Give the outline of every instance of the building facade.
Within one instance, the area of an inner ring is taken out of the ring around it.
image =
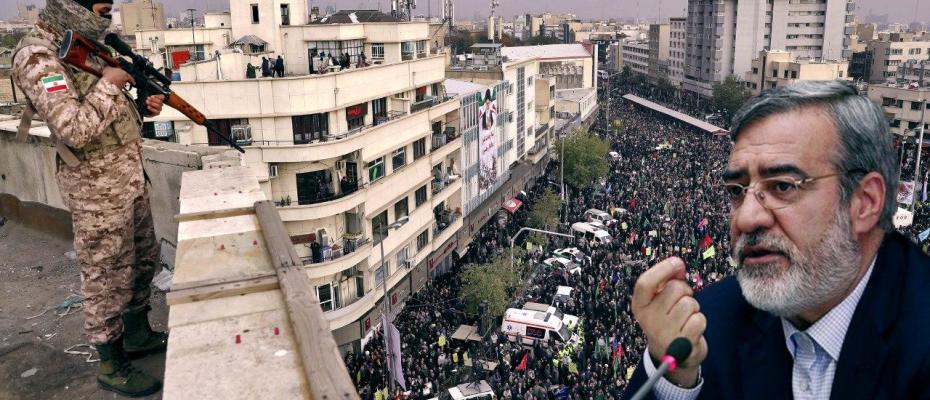
[[[649,71],[649,43],[647,42],[629,41],[622,44],[621,56],[623,67],[630,67],[631,71],[648,77]]]
[[[451,263],[453,245],[463,220],[461,132],[470,126],[460,119],[460,98],[449,96],[444,89],[446,55],[439,49],[432,50],[428,22],[398,22],[385,15],[335,15],[324,21],[300,21],[300,6],[279,1],[259,2],[258,7],[232,0],[231,27],[223,27],[235,37],[254,36],[251,17],[275,25],[259,37],[267,46],[262,53],[226,52],[208,60],[184,64],[172,89],[204,113],[219,130],[247,149],[243,159],[259,180],[266,197],[274,200],[297,252],[302,258],[341,351],[357,350],[379,321],[380,303],[387,300],[392,308],[400,307],[409,295],[424,285],[433,271]],[[145,124],[145,133],[185,144],[224,146],[223,140],[168,108],[160,116]],[[284,55],[286,77],[246,79],[246,63],[259,64],[258,57]],[[319,64],[310,60],[324,53],[349,54],[352,66],[319,71]],[[147,34],[170,36],[173,30]],[[249,29],[239,30],[244,16]],[[386,282],[388,297],[381,293]],[[361,63],[363,51],[368,61]]]
[[[758,52],[766,49],[791,51],[798,58],[841,61],[850,57],[845,36],[853,30],[846,25],[853,20],[854,3],[850,0],[774,0],[763,2],[728,0],[688,0],[686,64],[684,89],[709,96],[714,84],[732,75],[743,76],[750,68],[752,60]]]
[[[881,106],[889,121],[891,133],[896,135],[915,136],[919,134],[923,117],[923,129],[930,129],[927,123],[926,105],[930,97],[930,92],[924,88],[916,88],[910,85],[898,85],[878,84],[876,85],[869,85],[868,92],[869,99]]]
[[[669,18],[668,79],[675,88],[679,88],[684,80],[684,72],[686,56],[686,18],[682,17]]]
[[[925,60],[930,58],[930,34],[916,35],[905,33],[894,33],[880,40],[874,40],[868,43],[866,52],[870,55],[871,64],[868,70],[868,82],[875,83],[893,82],[897,80],[898,69],[899,65],[910,60]]]
[[[650,81],[656,82],[661,78],[668,79],[669,71],[668,58],[669,60],[670,30],[670,24],[651,24],[649,29],[648,44],[649,51],[648,58],[648,74]]]
[[[128,2],[122,3],[119,6],[121,28],[121,34],[128,36],[132,36],[137,30],[156,29],[164,29],[164,17],[161,3],[156,3],[152,0],[136,0]]]
[[[798,60],[791,52],[777,51],[763,51],[753,60],[751,70],[745,74],[743,82],[753,95],[758,95],[764,90],[789,85],[797,81],[808,80],[849,80],[847,73],[848,67],[848,62],[820,62],[809,60]]]

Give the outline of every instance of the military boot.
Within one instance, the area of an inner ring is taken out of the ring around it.
[[[148,313],[151,307],[146,307],[140,310],[123,314],[122,318],[124,326],[123,334],[125,350],[131,359],[136,359],[149,354],[164,352],[167,348],[168,334],[161,332],[156,332],[152,330],[148,319]]]
[[[159,380],[135,368],[130,362],[123,348],[123,342],[121,337],[113,342],[96,346],[100,359],[100,364],[96,375],[99,387],[128,397],[140,397],[153,394],[161,390],[162,384]]]

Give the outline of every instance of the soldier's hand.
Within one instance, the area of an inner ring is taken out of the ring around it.
[[[706,327],[706,320],[700,309],[698,302],[692,297],[693,291],[685,280],[685,264],[680,258],[672,257],[661,262],[650,268],[639,277],[635,285],[632,301],[632,311],[636,319],[640,324],[647,339],[649,353],[653,360],[659,360],[671,342],[678,337],[684,337],[690,340],[693,346],[693,350],[689,357],[672,372],[665,377],[674,383],[690,387],[697,383],[698,369],[707,354],[707,345],[703,334]]]
[[[126,82],[127,83],[135,84],[134,79],[126,72],[122,68],[105,67],[102,72],[102,79],[107,81],[122,89],[126,86]]]
[[[149,113],[148,117],[153,117],[159,115],[163,107],[164,100],[164,96],[160,95],[154,95],[146,98],[146,103]]]

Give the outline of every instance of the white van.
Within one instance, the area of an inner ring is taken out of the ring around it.
[[[581,266],[570,260],[566,258],[560,257],[552,257],[546,259],[543,261],[544,265],[558,269],[563,269],[567,272],[571,274],[580,274],[581,270]]]
[[[571,332],[561,319],[550,313],[538,311],[511,308],[506,310],[501,327],[501,331],[510,341],[515,342],[519,339],[521,344],[532,345],[538,342],[543,345],[547,345],[550,338],[566,343],[575,343],[579,338]]]
[[[609,233],[604,230],[585,222],[577,222],[572,224],[571,228],[576,238],[583,238],[589,242],[593,242],[601,244],[609,244],[613,239]]]
[[[569,247],[567,248],[557,249],[552,252],[554,256],[568,259],[578,264],[582,264],[586,260],[590,262],[591,258],[575,247]]]
[[[440,393],[438,397],[434,397],[428,400],[497,400],[496,395],[490,385],[484,379],[480,381],[458,385]]]
[[[607,226],[613,225],[616,221],[610,214],[604,211],[597,209],[590,209],[584,212],[584,218],[589,221],[596,221],[601,223]]]
[[[523,307],[524,310],[529,310],[550,313],[563,322],[570,330],[574,328],[578,322],[579,318],[576,316],[569,314],[564,314],[555,306],[532,302],[526,302]]]
[[[556,294],[553,297],[553,304],[559,303],[564,304],[569,302],[574,289],[568,286],[557,286]]]

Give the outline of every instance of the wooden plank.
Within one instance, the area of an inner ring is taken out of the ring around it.
[[[285,309],[284,299],[279,289],[235,296],[175,305],[170,308],[168,320],[169,329],[179,326],[194,324],[209,321],[246,315],[266,311]]]
[[[284,297],[304,371],[313,399],[318,400],[348,399],[355,400],[359,399],[330,330],[308,276],[300,265],[300,261],[282,221],[273,204],[269,201],[255,202],[255,208],[268,250],[275,265],[281,291]]]
[[[178,214],[174,216],[175,221],[179,223],[200,220],[222,218],[244,215],[251,215],[254,211],[254,206],[246,206],[244,207],[232,208],[221,210],[211,210],[196,212],[185,214]]]
[[[166,294],[166,303],[170,306],[186,303],[242,295],[256,292],[279,289],[279,284],[277,276],[268,276],[259,278],[238,281],[227,283],[210,285],[178,290],[173,289]]]

